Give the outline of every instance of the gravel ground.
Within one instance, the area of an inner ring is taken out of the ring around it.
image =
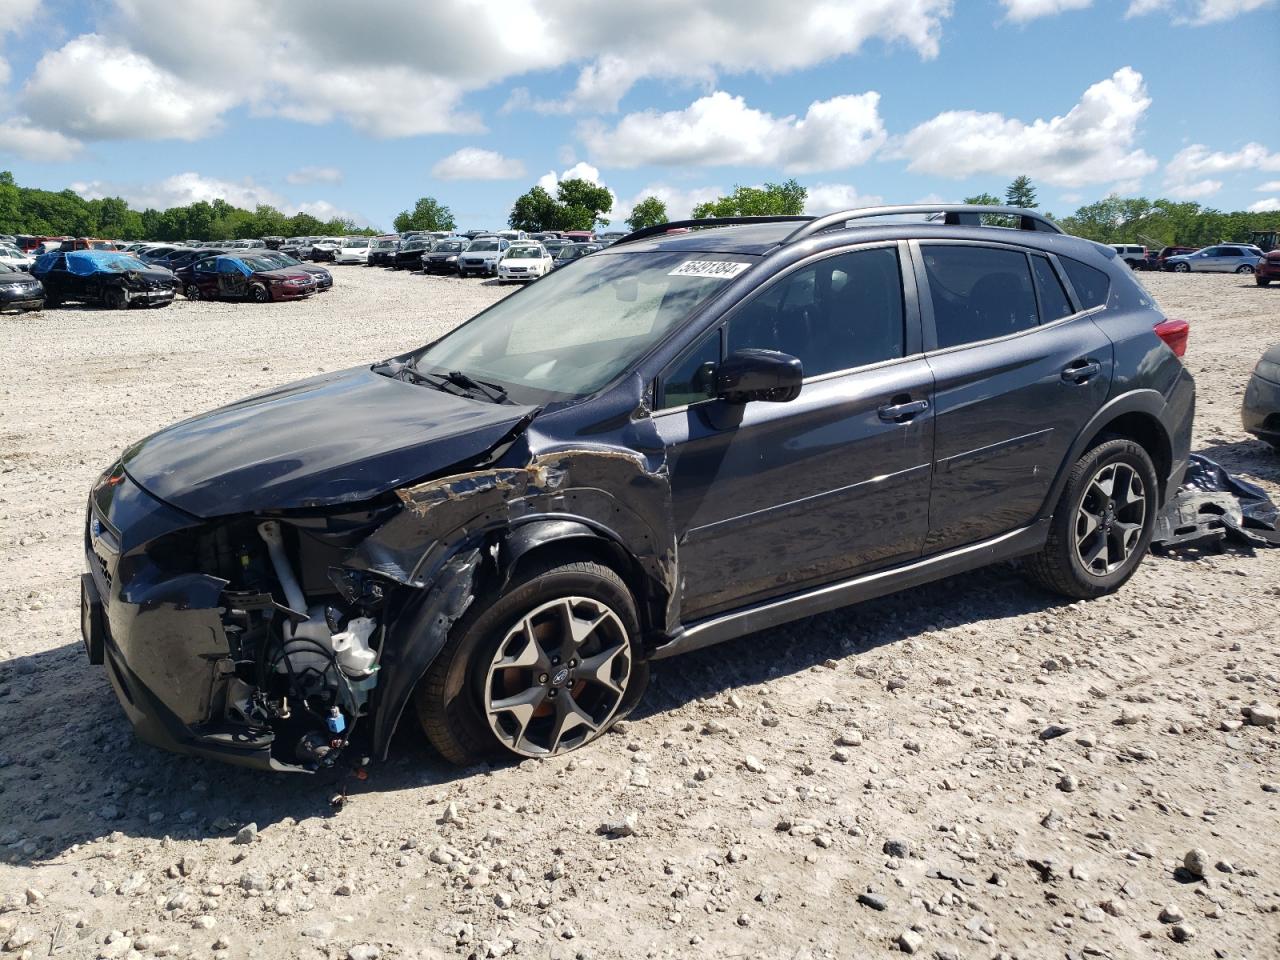
[[[1150,558],[1124,590],[1099,602],[1062,604],[1001,566],[659,664],[641,712],[580,756],[458,771],[434,759],[408,728],[366,781],[253,774],[158,752],[134,741],[100,669],[88,669],[77,638],[83,504],[90,484],[125,444],[175,419],[277,383],[389,355],[426,341],[506,292],[491,284],[338,266],[334,291],[306,302],[259,306],[181,302],[151,313],[64,309],[0,322],[0,471],[0,953],[19,957],[386,958],[451,956],[857,958],[904,952],[930,957],[1274,957],[1280,955],[1279,552]],[[1247,374],[1267,343],[1280,339],[1280,292],[1227,276],[1154,276],[1147,283],[1170,314],[1193,324],[1188,364],[1199,381],[1200,403],[1195,447],[1280,496],[1280,458],[1239,432],[1238,410]],[[335,814],[328,800],[345,787],[351,800]]]

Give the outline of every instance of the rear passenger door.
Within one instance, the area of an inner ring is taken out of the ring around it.
[[[911,245],[920,285],[926,356],[935,378],[935,458],[926,554],[972,543],[1019,528],[1034,519],[1076,436],[1107,398],[1112,373],[1112,345],[1092,319],[1090,307],[1105,305],[1110,279],[1101,270],[1016,246],[933,240]],[[1067,291],[1078,286],[1074,276],[1063,282],[1067,264],[1079,276],[1077,301]]]

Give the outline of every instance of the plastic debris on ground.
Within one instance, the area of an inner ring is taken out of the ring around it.
[[[1232,476],[1217,463],[1200,455],[1192,454],[1182,486],[1158,517],[1152,544],[1157,550],[1187,545],[1221,544],[1229,540],[1252,546],[1280,546],[1280,511],[1261,487]]]

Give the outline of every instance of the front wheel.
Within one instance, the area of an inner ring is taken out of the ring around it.
[[[1255,281],[1256,285],[1260,287],[1264,287],[1268,286],[1271,282],[1269,278],[1260,277],[1255,275]]]
[[[269,302],[271,299],[270,293],[264,284],[253,284],[250,288],[250,298],[254,303],[263,304]]]
[[[1254,270],[1253,266],[1248,264],[1244,264],[1236,269],[1235,273],[1240,274],[1253,274]]]
[[[1187,273],[1191,271],[1190,265],[1185,263],[1176,263],[1173,268],[1174,272]]]
[[[1046,589],[1076,599],[1092,599],[1114,591],[1132,576],[1150,546],[1158,507],[1158,479],[1151,458],[1142,446],[1128,439],[1114,438],[1098,444],[1081,456],[1072,469],[1051,520],[1049,533],[1043,549],[1028,561],[1025,568],[1032,579]]]
[[[125,290],[118,288],[113,288],[105,291],[103,295],[104,303],[109,309],[118,310],[122,310],[127,308],[129,303],[129,297]]]
[[[184,289],[184,295],[188,300],[195,301],[200,300],[202,297],[201,291],[198,285],[194,283],[190,283]]]
[[[442,756],[459,765],[496,754],[537,757],[555,756],[591,743],[634,707],[647,683],[648,667],[639,650],[639,624],[632,595],[615,571],[596,562],[534,564],[486,602],[476,602],[452,629],[447,643],[422,680],[415,695],[417,715],[426,737]]]

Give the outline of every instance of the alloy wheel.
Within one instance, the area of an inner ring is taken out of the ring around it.
[[[1254,268],[1248,264],[1244,264],[1239,267],[1235,272],[1239,274],[1250,274],[1254,273]]]
[[[527,757],[544,757],[563,753],[588,743],[605,730],[624,698],[632,671],[631,645],[621,618],[607,604],[592,598],[572,596],[549,601],[528,613],[508,630],[490,665],[484,684],[484,711],[491,730],[508,749]]]
[[[188,300],[201,300],[201,295],[200,288],[195,284],[194,283],[187,285],[183,293]]]
[[[1133,467],[1124,462],[1114,462],[1100,468],[1086,488],[1077,512],[1075,531],[1075,548],[1078,559],[1085,570],[1095,576],[1106,576],[1116,571],[1131,558],[1141,538],[1146,519],[1146,495],[1141,477]]]

